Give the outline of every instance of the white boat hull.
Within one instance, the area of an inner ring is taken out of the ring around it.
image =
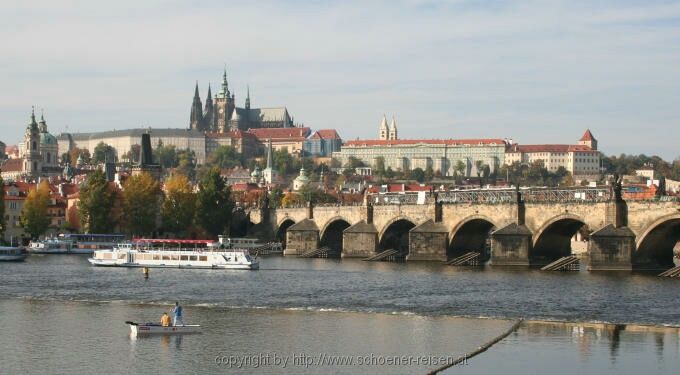
[[[90,258],[88,260],[91,264],[96,266],[113,267],[143,268],[167,268],[190,269],[223,269],[246,270],[255,270],[259,269],[259,263],[256,262],[252,264],[231,264],[209,265],[199,265],[183,264],[175,265],[171,264],[167,265],[163,264],[150,264],[128,263],[119,263],[108,260],[102,260]]]
[[[130,327],[132,336],[149,335],[169,335],[178,334],[201,333],[201,325],[183,325],[163,327],[163,326],[156,324],[126,322]]]

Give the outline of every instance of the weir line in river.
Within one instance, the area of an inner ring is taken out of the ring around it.
[[[509,335],[517,330],[520,326],[524,319],[519,319],[516,323],[511,326],[507,331],[479,347],[477,349],[458,358],[452,362],[442,366],[432,371],[427,373],[427,375],[435,375],[453,366],[463,363],[469,359],[487,350],[495,344],[499,342]]]

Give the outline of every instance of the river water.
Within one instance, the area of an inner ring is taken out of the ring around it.
[[[266,257],[261,260],[261,270],[248,272],[234,271],[151,269],[149,280],[145,280],[140,269],[91,267],[84,256],[32,256],[22,263],[0,263],[0,360],[2,373],[100,373],[104,368],[110,373],[294,373],[327,374],[424,373],[467,353],[506,331],[519,318],[526,319],[520,329],[484,353],[446,371],[450,373],[492,373],[500,369],[509,374],[544,371],[554,373],[633,373],[638,370],[664,374],[680,367],[680,332],[668,326],[680,326],[679,282],[636,273],[553,273],[530,270],[464,269],[429,263],[373,263],[354,260],[310,259]],[[204,334],[130,339],[124,320],[157,321],[176,299],[185,307],[187,322],[204,325]],[[340,366],[337,361],[351,361]]]

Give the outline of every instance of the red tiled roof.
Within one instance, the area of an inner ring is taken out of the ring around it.
[[[25,161],[21,158],[17,158],[13,159],[9,159],[5,161],[1,166],[0,164],[0,169],[5,172],[22,172],[23,170],[23,161]]]
[[[592,134],[589,129],[587,129],[581,138],[580,141],[590,141],[594,140],[594,136]]]
[[[495,145],[503,145],[506,143],[501,139],[422,139],[401,139],[399,140],[352,140],[345,142],[345,146],[381,146],[404,145],[428,144],[441,145]]]
[[[321,129],[321,130],[314,131],[316,132],[310,137],[313,139],[340,139],[339,135],[335,129]]]
[[[515,144],[508,148],[507,152],[511,153],[516,152],[530,153],[545,152],[589,152],[598,153],[589,147],[584,145],[560,145],[552,144],[530,145],[519,145]]]
[[[263,128],[249,129],[247,132],[252,134],[256,137],[261,140],[265,140],[269,138],[276,139],[295,139],[306,138],[310,133],[310,128],[305,127],[301,128],[294,127],[292,128]]]

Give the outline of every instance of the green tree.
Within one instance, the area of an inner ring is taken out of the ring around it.
[[[422,168],[415,168],[409,172],[409,179],[415,180],[419,182],[423,182],[425,179],[425,173]]]
[[[231,199],[231,189],[220,175],[218,168],[211,168],[205,175],[199,184],[199,191],[197,195],[196,206],[196,220],[199,225],[214,237],[225,232],[230,223],[234,204]]]
[[[30,190],[23,206],[20,221],[22,226],[32,239],[36,239],[48,229],[50,223],[50,219],[48,215],[48,208],[50,196],[50,189],[47,181],[42,181],[40,185]]]
[[[89,164],[91,162],[91,158],[89,150],[85,149],[81,149],[76,147],[68,151],[69,156],[69,160],[72,166],[73,166],[77,165],[77,161],[80,156],[83,160],[85,164]]]
[[[233,168],[237,166],[241,166],[242,164],[240,156],[237,153],[235,148],[231,146],[219,146],[211,153],[208,159],[208,164],[211,166],[215,166],[221,168]]]
[[[181,233],[186,231],[192,224],[195,211],[195,206],[196,198],[191,184],[187,176],[181,174],[177,174],[170,177],[165,183],[165,197],[161,209],[162,220],[164,229],[173,233]]]
[[[156,229],[156,222],[159,205],[159,199],[161,191],[158,182],[149,174],[144,172],[130,177],[124,182],[123,189],[123,198],[122,207],[125,226],[128,232],[133,235],[143,235],[151,233]]]
[[[395,173],[392,169],[391,167],[387,167],[387,169],[385,171],[385,178],[391,179],[395,177]]]
[[[110,233],[115,225],[116,221],[113,215],[113,210],[116,199],[117,190],[107,182],[105,174],[100,168],[89,175],[81,186],[79,194],[80,199],[78,203],[78,217],[80,218],[81,228],[89,233]]]
[[[275,169],[280,173],[284,175],[288,175],[293,174],[298,172],[300,168],[300,162],[290,154],[287,151],[287,149],[280,149],[278,150],[274,150],[272,159],[274,164]]]
[[[376,158],[375,167],[375,174],[379,176],[384,176],[386,171],[385,166],[385,158],[382,156],[380,156]]]
[[[180,150],[177,152],[177,156],[178,162],[177,169],[179,173],[183,174],[189,178],[189,180],[194,180],[196,173],[195,169],[196,167],[196,159],[194,151],[188,150]]]
[[[154,156],[154,160],[164,168],[173,168],[177,167],[178,163],[178,159],[176,149],[174,145],[165,146],[160,142],[159,145],[153,150]]]
[[[458,160],[456,163],[454,168],[458,175],[458,176],[463,177],[465,176],[466,165],[465,164],[462,160]]]
[[[6,228],[5,211],[5,202],[4,198],[5,194],[4,187],[4,182],[1,176],[0,179],[0,240],[4,237],[4,233]]]
[[[115,151],[113,147],[103,142],[101,142],[95,147],[92,161],[95,163],[104,163],[108,158],[108,161],[113,162],[115,161]]]
[[[435,174],[432,166],[430,165],[428,165],[425,170],[424,175],[425,173],[425,180],[427,181],[431,181],[434,177]]]
[[[359,159],[355,157],[351,156],[347,158],[349,159],[345,165],[345,168],[349,168],[353,169],[365,166],[363,162]]]

